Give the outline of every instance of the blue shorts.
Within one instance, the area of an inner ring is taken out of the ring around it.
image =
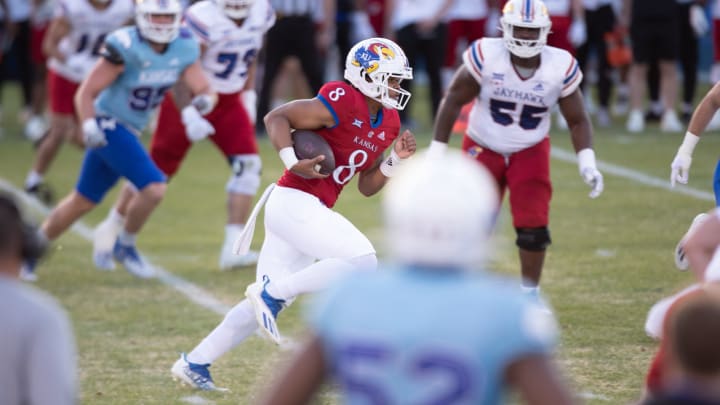
[[[141,190],[151,183],[166,183],[166,177],[152,160],[136,135],[123,125],[111,118],[103,117],[98,119],[105,134],[108,142],[106,146],[94,149],[88,149],[85,154],[76,188],[77,192],[97,204],[114,185],[120,177],[124,177],[134,185],[137,190]]]

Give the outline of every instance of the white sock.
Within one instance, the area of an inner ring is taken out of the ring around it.
[[[28,174],[26,179],[25,182],[25,186],[26,188],[30,188],[35,186],[38,184],[42,183],[44,176],[34,170],[31,170]]]
[[[187,355],[187,361],[199,364],[211,364],[221,356],[241,343],[257,329],[257,325],[253,308],[251,303],[247,300],[243,300],[230,310],[226,315],[222,322]]]
[[[129,233],[124,229],[119,233],[118,238],[120,244],[127,246],[134,246],[136,242],[137,234],[135,233]]]
[[[125,216],[119,213],[115,207],[113,207],[109,212],[106,218],[109,222],[119,225],[123,225],[125,221]]]
[[[534,293],[539,293],[540,289],[540,287],[538,286],[527,286],[523,284],[522,286],[521,284],[521,290],[522,292],[527,294]]]
[[[234,243],[242,232],[244,228],[244,224],[226,224],[225,229],[225,241],[227,242]]]
[[[320,260],[301,270],[280,279],[272,279],[267,288],[268,293],[276,298],[286,300],[291,299],[301,294],[317,292],[323,290],[340,276],[356,268],[346,260],[334,258]]]

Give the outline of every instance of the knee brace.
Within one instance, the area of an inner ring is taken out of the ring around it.
[[[226,185],[226,191],[232,193],[250,195],[255,195],[260,185],[260,177],[262,165],[259,155],[255,154],[246,154],[242,155],[234,155],[227,157],[231,167],[232,173]]]
[[[530,251],[544,251],[551,243],[550,233],[547,227],[541,227],[537,228],[515,228],[517,236],[516,244],[519,248]]]

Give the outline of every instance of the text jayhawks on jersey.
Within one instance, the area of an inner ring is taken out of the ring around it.
[[[494,89],[493,94],[495,96],[508,98],[524,102],[529,102],[533,104],[539,104],[543,106],[547,106],[542,96],[535,94],[525,92],[503,87],[499,87]]]

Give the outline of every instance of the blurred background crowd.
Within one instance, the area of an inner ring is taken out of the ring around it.
[[[720,2],[683,0],[546,0],[553,24],[548,44],[571,51],[578,59],[586,77],[583,85],[588,109],[596,126],[607,127],[615,119],[623,121],[628,132],[642,132],[646,123],[658,122],[662,131],[681,132],[698,100],[696,88],[702,83],[715,82],[720,78]],[[429,112],[410,106],[402,114],[404,125],[413,128],[423,124],[415,117],[433,117],[454,69],[460,62],[462,50],[476,38],[501,35],[498,21],[502,0],[269,0],[277,15],[277,24],[268,32],[256,81],[258,118],[276,106],[288,100],[314,95],[324,81],[341,78],[345,55],[355,41],[372,36],[382,36],[395,40],[405,51],[416,72],[416,80],[402,84],[425,89],[411,103],[427,93]],[[0,0],[0,51],[0,93],[5,82],[14,81],[20,84],[23,108],[17,116],[3,116],[0,108],[0,130],[13,120],[20,121],[29,140],[38,141],[47,130],[45,77],[46,72],[42,41],[59,0]],[[262,120],[257,120],[257,133],[263,135]],[[564,123],[559,113],[556,125],[563,129]]]

